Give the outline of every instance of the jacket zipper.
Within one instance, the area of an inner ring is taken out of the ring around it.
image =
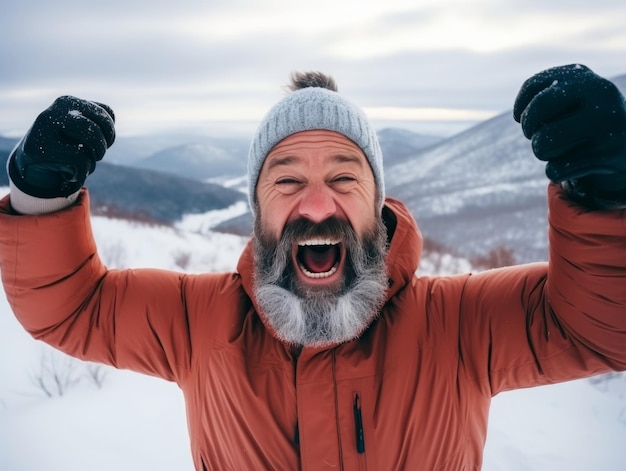
[[[361,406],[359,393],[355,393],[354,396],[353,409],[355,426],[356,438],[356,445],[357,453],[361,454],[365,453],[365,447],[364,432],[363,428]]]
[[[299,425],[298,422],[297,422],[296,422],[294,434],[294,443],[298,448],[300,445]]]

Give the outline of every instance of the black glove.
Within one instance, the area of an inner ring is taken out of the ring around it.
[[[537,158],[546,162],[546,176],[555,183],[564,183],[586,193],[593,193],[612,199],[626,195],[626,104],[622,95],[613,83],[597,75],[585,66],[573,64],[553,68],[540,72],[524,82],[517,96],[514,107],[514,119],[521,123],[524,135],[532,141],[532,149]]]
[[[53,104],[39,115],[30,129],[10,156],[8,167],[9,175],[13,183],[24,193],[41,198],[65,197],[74,193],[82,187],[88,175],[94,171],[97,161],[102,159],[108,147],[112,145],[115,139],[114,112],[106,105],[69,96],[63,96],[56,99]]]

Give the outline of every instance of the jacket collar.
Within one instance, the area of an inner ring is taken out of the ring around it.
[[[423,246],[423,238],[415,220],[405,205],[398,200],[387,197],[382,212],[384,221],[387,228],[390,241],[389,250],[386,261],[389,280],[389,287],[387,293],[387,301],[409,282],[418,268]]]
[[[389,249],[386,261],[389,281],[389,287],[387,291],[387,302],[410,281],[417,269],[422,252],[423,240],[421,233],[413,217],[403,203],[393,198],[387,197],[382,211],[383,219],[388,231],[388,236],[390,240]],[[243,287],[247,295],[253,302],[256,312],[260,312],[253,293],[254,273],[254,259],[251,239],[244,249],[238,263],[237,270],[241,277]],[[260,315],[266,328],[272,333],[272,329],[265,320],[263,315]]]

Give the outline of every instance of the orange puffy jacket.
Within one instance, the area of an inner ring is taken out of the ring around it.
[[[383,214],[393,236],[388,259],[390,283],[387,302],[379,317],[359,339],[329,348],[305,348],[298,354],[275,338],[258,313],[252,294],[253,259],[249,246],[242,255],[237,273],[189,275],[157,270],[108,270],[98,258],[90,226],[87,193],[71,208],[43,216],[18,216],[11,213],[8,197],[0,203],[0,259],[3,282],[11,307],[25,328],[33,335],[74,356],[165,378],[178,384],[184,393],[194,463],[197,470],[475,470],[481,467],[490,398],[500,391],[557,382],[626,368],[626,211],[589,212],[569,202],[556,185],[549,185],[551,263],[538,263],[455,276],[425,277],[415,276],[421,250],[421,235],[404,205],[389,198]]]

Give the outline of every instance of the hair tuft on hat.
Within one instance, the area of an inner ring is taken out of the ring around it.
[[[316,71],[311,71],[307,72],[293,72],[290,77],[291,81],[287,86],[287,89],[293,92],[300,89],[315,87],[323,88],[337,92],[338,90],[337,84],[335,80],[332,76]]]

